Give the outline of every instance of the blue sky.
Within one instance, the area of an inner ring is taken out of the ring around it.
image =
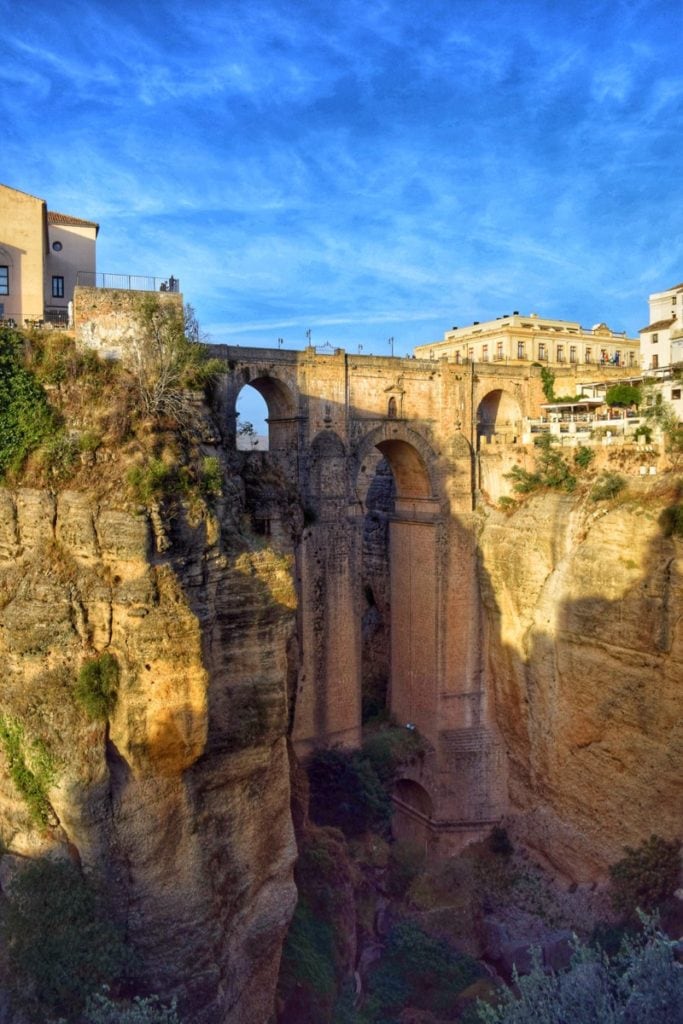
[[[0,181],[45,198],[50,208],[99,221],[98,270],[180,277],[183,291],[213,341],[303,347],[308,327],[315,342],[388,355],[391,335],[398,354],[441,336],[446,328],[519,310],[636,332],[647,320],[647,294],[683,280],[682,66],[683,4],[680,0],[540,0],[536,2],[332,0],[118,3],[0,0],[0,124]]]

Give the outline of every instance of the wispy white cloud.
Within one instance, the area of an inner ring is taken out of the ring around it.
[[[4,19],[2,78],[13,86],[0,91],[0,117],[5,128],[3,181],[45,196],[53,207],[100,220],[99,262],[102,269],[176,274],[203,320],[225,338],[314,325],[343,340],[384,331],[437,336],[452,323],[503,313],[507,305],[636,329],[645,307],[644,283],[675,269],[673,211],[681,205],[681,179],[672,156],[680,129],[683,82],[674,41],[683,21],[667,2],[605,0],[601,3],[511,5],[491,0],[448,5],[340,0],[338,4],[251,2],[181,4],[175,0],[149,5],[78,0],[58,10],[46,0],[32,0],[30,19],[17,4],[0,1]]]

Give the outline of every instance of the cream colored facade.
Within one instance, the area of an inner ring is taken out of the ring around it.
[[[96,240],[99,228],[96,223],[48,210],[45,200],[0,184],[0,319],[10,319],[20,326],[27,320],[54,319],[65,322],[79,272],[96,273]]]
[[[525,317],[514,311],[512,315],[447,331],[442,341],[415,347],[414,352],[417,358],[436,359],[444,358],[457,363],[546,363],[552,365],[607,365],[630,368],[639,366],[639,340],[613,331],[604,322],[586,330],[577,322],[541,318],[535,312]]]

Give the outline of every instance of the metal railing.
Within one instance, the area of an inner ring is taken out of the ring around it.
[[[142,275],[119,274],[79,271],[77,275],[77,286],[117,290],[154,291],[180,293],[180,281],[172,275],[166,279]]]

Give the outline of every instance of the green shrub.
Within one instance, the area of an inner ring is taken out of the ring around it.
[[[595,457],[595,450],[581,444],[574,454],[574,462],[579,468],[584,470],[587,469],[594,459]]]
[[[100,435],[93,431],[86,430],[79,435],[78,442],[78,447],[81,452],[88,453],[94,452],[102,445],[102,439]]]
[[[446,943],[427,934],[414,921],[402,920],[392,928],[382,957],[368,977],[368,996],[363,1008],[362,1020],[368,1024],[383,1024],[387,1021],[394,1021],[403,1008],[410,1007],[431,1012],[438,1016],[451,1012],[456,996],[485,972],[471,957],[459,954]]]
[[[642,424],[637,427],[634,434],[635,438],[644,437],[647,444],[651,443],[652,437],[652,430],[648,425]]]
[[[31,819],[36,825],[43,826],[48,824],[52,815],[51,806],[47,797],[47,792],[54,781],[56,770],[53,760],[43,741],[39,739],[27,739],[23,725],[17,720],[3,714],[0,718],[0,743],[7,760],[9,773],[17,789],[26,803]]]
[[[541,379],[543,392],[545,397],[548,402],[553,402],[555,399],[554,389],[555,375],[547,366],[542,366],[540,375]]]
[[[107,651],[100,655],[85,662],[80,669],[74,693],[76,700],[90,718],[94,720],[106,720],[111,714],[116,704],[119,678],[119,667],[115,656]]]
[[[63,1015],[70,1021],[75,1020],[83,1009],[87,998],[103,984],[112,982],[123,973],[129,961],[122,930],[115,924],[101,891],[70,862],[38,860],[31,862],[14,877],[7,891],[7,903],[2,922],[2,934],[8,952],[13,999],[36,1021],[43,1022],[57,1015]]]
[[[175,998],[169,1005],[163,1005],[157,996],[153,996],[145,998],[137,997],[130,1002],[112,1001],[105,992],[94,995],[89,1000],[86,1008],[84,1024],[183,1024],[177,1013]]]
[[[389,795],[371,762],[358,752],[335,749],[314,752],[307,765],[310,788],[310,815],[315,824],[333,826],[340,829],[346,836],[355,837],[372,830],[382,833],[388,830],[391,814],[391,803]]]
[[[369,733],[364,740],[361,755],[369,761],[380,781],[387,785],[391,783],[398,769],[403,765],[423,756],[427,748],[425,741],[417,730],[393,726],[381,728],[375,732]]]
[[[534,968],[527,976],[513,976],[513,987],[503,986],[496,1007],[479,1002],[478,1011],[481,1024],[652,1024],[683,1020],[683,972],[674,959],[673,944],[657,931],[652,922],[647,922],[643,934],[633,939],[626,937],[619,953],[612,958],[599,951],[577,943],[572,964],[568,970],[556,973],[544,970],[537,955]]]
[[[213,456],[206,456],[202,461],[200,479],[200,491],[206,497],[220,497],[222,492],[223,480],[223,476],[219,460]]]
[[[619,474],[612,472],[606,472],[597,480],[590,492],[590,497],[592,501],[598,501],[609,500],[615,497],[626,487],[626,481]]]
[[[387,893],[394,898],[401,899],[405,896],[410,886],[422,869],[425,859],[425,852],[423,847],[407,841],[399,841],[391,844],[389,851],[388,868],[386,882]]]
[[[66,430],[60,430],[51,436],[43,445],[40,453],[42,461],[49,475],[59,481],[67,480],[73,474],[79,451],[79,445],[77,440],[69,435]]]
[[[170,467],[160,459],[152,458],[143,466],[134,466],[128,471],[127,478],[137,500],[145,504],[157,499],[166,493],[172,481],[173,475],[173,467]]]
[[[683,537],[683,506],[680,502],[665,509],[662,513],[659,520],[666,537]]]
[[[7,328],[0,328],[0,481],[9,470],[18,472],[29,453],[39,446],[54,430],[55,416],[48,403],[45,391],[33,375],[22,365],[22,349],[20,335]]]
[[[554,449],[555,439],[552,434],[543,434],[536,438],[534,443],[538,450],[535,469],[532,473],[519,466],[513,466],[511,471],[505,476],[513,481],[513,489],[518,493],[530,493],[542,487],[547,487],[571,492],[575,489],[576,479],[562,454]]]
[[[625,857],[610,867],[611,896],[614,909],[621,913],[632,916],[636,910],[651,911],[657,907],[673,893],[677,886],[681,871],[680,844],[678,840],[667,841],[655,834],[636,848],[625,847]]]
[[[512,497],[508,496],[501,496],[498,500],[498,504],[500,509],[506,511],[510,511],[516,507],[517,503]]]

